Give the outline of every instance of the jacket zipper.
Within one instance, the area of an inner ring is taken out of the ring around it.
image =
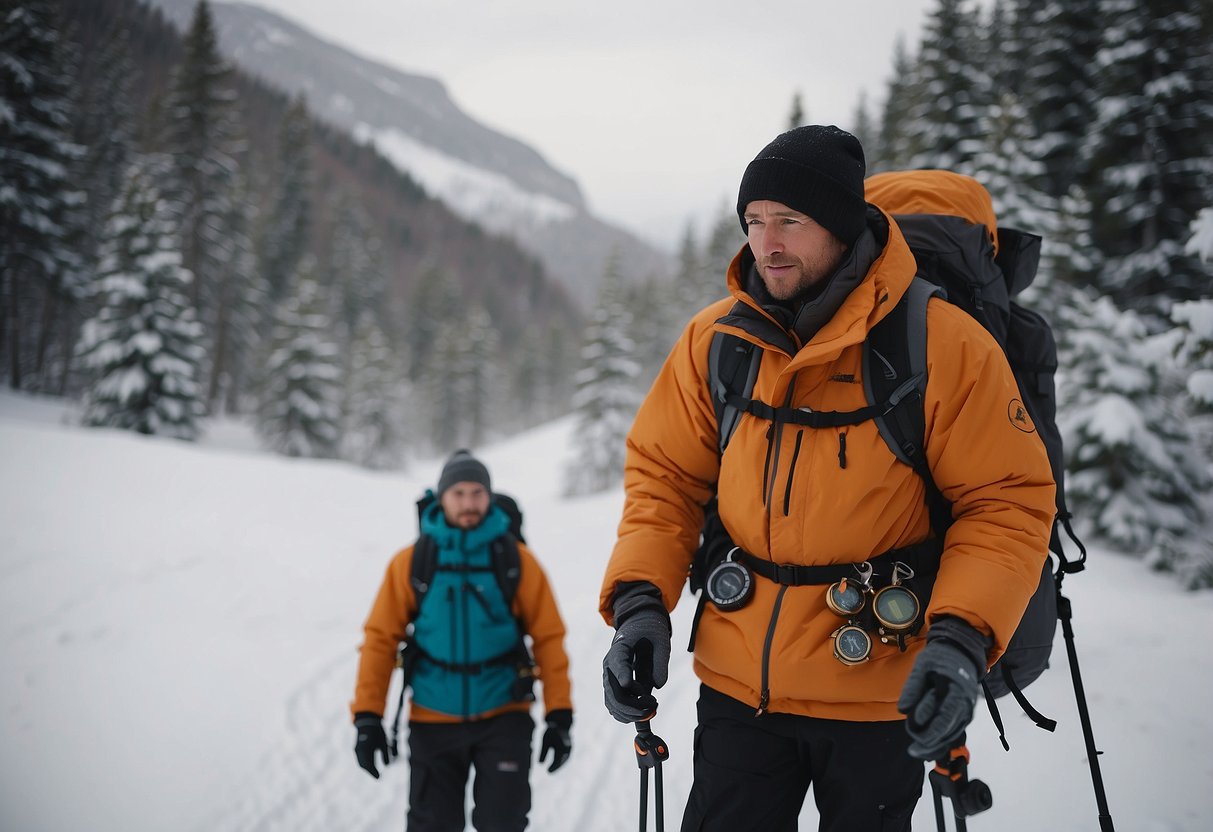
[[[761,668],[761,687],[759,704],[755,716],[760,716],[765,713],[770,701],[769,680],[769,668],[770,656],[775,630],[783,599],[787,589],[788,585],[781,585],[773,606],[771,618],[764,641]]]
[[[785,517],[789,515],[790,509],[790,499],[797,460],[802,446],[802,441],[804,437],[804,431],[802,428],[797,434],[785,490],[783,512]]]

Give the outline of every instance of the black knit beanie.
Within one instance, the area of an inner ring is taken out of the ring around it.
[[[447,460],[440,475],[437,486],[437,493],[440,498],[445,490],[458,482],[472,482],[481,484],[491,493],[491,484],[490,477],[487,467],[473,456],[467,449],[461,449],[454,452]]]
[[[795,128],[778,136],[759,153],[746,169],[740,185],[737,208],[743,231],[748,231],[744,216],[748,203],[757,200],[772,200],[807,215],[847,245],[851,245],[864,229],[866,208],[864,195],[865,159],[861,145],[854,136],[834,126],[809,125]]]

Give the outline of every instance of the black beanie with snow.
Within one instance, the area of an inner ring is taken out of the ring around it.
[[[778,136],[764,148],[746,168],[739,190],[737,210],[743,230],[749,233],[744,215],[749,203],[756,200],[773,200],[808,216],[848,246],[853,244],[865,227],[866,202],[864,197],[865,157],[860,143],[853,135],[834,126],[810,125],[795,128]]]
[[[472,482],[480,484],[491,493],[491,484],[490,477],[487,467],[477,459],[467,449],[461,449],[454,452],[448,459],[444,465],[437,484],[437,495],[441,497],[444,491],[453,485],[460,482]]]

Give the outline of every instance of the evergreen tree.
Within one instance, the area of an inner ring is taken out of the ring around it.
[[[868,174],[908,167],[922,149],[916,143],[921,137],[907,128],[912,114],[919,109],[925,93],[918,79],[918,64],[908,51],[903,38],[899,36],[895,43],[892,73],[881,112],[878,138],[879,156],[867,165]]]
[[[266,218],[266,229],[260,247],[260,271],[269,288],[271,300],[276,301],[281,298],[300,259],[307,249],[311,223],[311,174],[310,119],[303,97],[294,99],[279,128],[277,159],[274,168],[275,194],[273,204]],[[349,323],[351,330],[354,324],[352,319]]]
[[[360,318],[368,312],[374,316],[382,314],[386,293],[386,283],[379,254],[382,244],[372,230],[371,219],[363,207],[348,193],[339,198],[335,207],[329,272],[333,277],[336,299],[337,315],[347,333],[352,332]]]
[[[108,215],[123,188],[123,176],[135,150],[135,108],[132,97],[135,70],[129,49],[129,37],[123,21],[114,21],[103,37],[99,47],[82,62],[76,94],[76,117],[73,127],[73,140],[83,150],[74,169],[74,178],[86,196],[73,244],[81,260],[81,286],[96,284],[94,268],[99,259],[98,250]],[[63,353],[69,356],[74,353],[84,299],[64,310],[62,325]],[[71,364],[65,360],[57,388],[60,393],[66,392]]]
[[[186,267],[194,274],[193,299],[208,337],[213,339],[224,311],[225,283],[229,280],[232,264],[238,260],[229,223],[235,211],[233,206],[243,145],[238,135],[231,67],[220,56],[208,0],[199,0],[184,46],[184,55],[179,66],[174,70],[165,107],[162,144],[173,161],[165,189],[178,214]],[[208,376],[223,375],[226,368],[214,362],[216,344],[208,343]]]
[[[787,126],[788,131],[789,130],[808,124],[807,115],[803,106],[802,93],[798,90],[794,92],[790,108]]]
[[[292,282],[297,288],[277,309],[268,358],[265,365],[256,427],[265,447],[287,456],[329,458],[336,455],[339,438],[340,398],[339,384],[340,366],[337,347],[332,338],[332,323],[327,311],[328,304],[317,282],[314,261],[309,258],[302,261]]]
[[[908,160],[909,167],[932,167],[963,170],[980,148],[981,126],[987,103],[990,80],[973,54],[980,43],[976,13],[970,9],[967,0],[940,0],[937,8],[929,15],[915,70],[914,82],[919,91],[901,120],[897,148],[904,147],[914,153]]]
[[[701,292],[698,302],[694,304],[691,314],[716,301],[728,296],[726,281],[727,269],[740,248],[746,241],[746,236],[741,228],[735,208],[727,204],[722,205],[708,235],[701,259],[703,270],[699,285]]]
[[[83,198],[72,183],[71,170],[83,150],[71,141],[70,126],[74,114],[71,93],[74,53],[68,49],[56,27],[50,5],[36,0],[0,0],[0,287],[0,374],[6,374],[12,388],[42,384],[47,350],[63,307],[73,302],[78,293],[78,258],[69,243],[74,233],[73,223]]]
[[[405,403],[409,398],[409,386],[404,378],[403,364],[368,310],[360,318],[355,327],[350,352],[352,359],[350,370],[345,377],[346,392],[342,436],[342,457],[365,467],[379,469],[399,468],[402,464],[410,430]]]
[[[1065,196],[1075,184],[1086,184],[1085,164],[1081,148],[1094,117],[1095,101],[1093,71],[1100,35],[1099,0],[1017,0],[1015,14],[1018,35],[1013,89],[1025,104],[1037,140],[1036,151],[1045,168],[1044,180],[1034,184],[1057,198]]]
[[[1161,395],[1164,384],[1157,362],[1142,353],[1147,331],[1139,315],[1118,310],[1108,297],[1088,298],[1081,315],[1069,310],[1062,332],[1065,374],[1059,387],[1059,419],[1067,454],[1067,496],[1075,517],[1089,521],[1095,533],[1120,548],[1155,559],[1164,555],[1156,547],[1158,540],[1184,541],[1203,520],[1199,495],[1209,488],[1210,473],[1189,429],[1172,403]]]
[[[1101,288],[1123,306],[1151,313],[1157,323],[1173,301],[1195,299],[1208,292],[1208,270],[1184,250],[1189,224],[1213,194],[1213,93],[1208,42],[1202,35],[1202,18],[1183,0],[1102,0],[1099,10],[1105,25],[1104,40],[1096,58],[1099,102],[1086,150],[1094,174],[1090,190],[1096,244],[1108,259],[1099,279]]]
[[[235,177],[224,223],[227,235],[226,247],[230,258],[225,268],[222,281],[214,290],[215,303],[212,339],[213,359],[207,401],[212,412],[223,406],[228,413],[245,413],[253,406],[255,381],[257,369],[253,362],[259,351],[267,308],[271,309],[268,284],[257,268],[252,234],[255,212],[251,190],[246,176],[239,171]]]
[[[1035,190],[1034,183],[1040,180],[1044,166],[1033,157],[1033,143],[1025,113],[1018,99],[1010,91],[1000,94],[997,104],[987,109],[984,120],[985,136],[981,150],[971,161],[969,171],[990,193],[999,225],[1046,235],[1056,223],[1052,202],[1048,195]]]
[[[565,494],[582,495],[600,492],[617,485],[622,480],[625,452],[625,440],[640,401],[637,379],[640,370],[633,357],[634,346],[627,335],[630,323],[617,255],[608,261],[581,353],[582,367],[575,377],[573,455],[565,470]]]
[[[460,293],[448,271],[435,267],[422,275],[411,293],[405,314],[406,322],[404,330],[405,348],[410,360],[409,378],[418,384],[434,370],[435,354],[440,334],[463,320],[463,306]]]
[[[866,91],[861,90],[853,118],[853,127],[850,132],[859,140],[864,151],[866,167],[870,171],[875,171],[880,162],[883,153],[879,144],[879,135],[869,110],[868,97]]]
[[[85,423],[191,440],[196,438],[202,407],[198,380],[202,333],[186,290],[192,275],[182,267],[175,218],[156,188],[146,167],[135,165],[127,171],[125,188],[118,198],[101,239],[94,289],[99,303],[96,315],[85,323],[79,347],[82,366],[94,376],[86,394]]]
[[[639,368],[637,387],[643,390],[649,387],[663,363],[684,321],[681,316],[675,316],[675,305],[672,301],[672,286],[666,281],[651,278],[625,287],[626,302],[632,311],[628,336],[634,345],[634,357]]]

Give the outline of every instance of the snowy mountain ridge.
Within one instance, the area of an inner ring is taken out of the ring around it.
[[[289,94],[304,94],[312,114],[367,141],[463,218],[510,238],[541,260],[547,270],[568,288],[575,299],[587,308],[612,250],[626,251],[630,274],[637,278],[669,271],[669,256],[628,231],[598,219],[589,212],[577,182],[548,163],[534,148],[476,122],[453,102],[443,84],[434,78],[405,72],[362,57],[325,40],[273,12],[240,2],[213,2],[211,7],[221,50],[239,66]],[[183,30],[188,25],[197,0],[149,0]]]

